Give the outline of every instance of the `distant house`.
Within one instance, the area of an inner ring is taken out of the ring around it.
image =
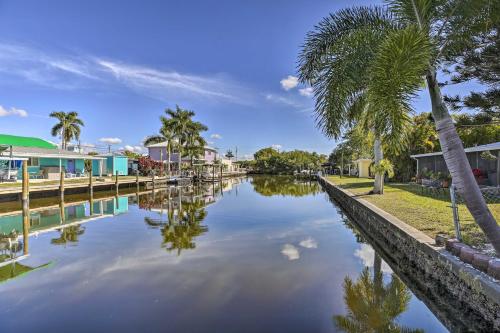
[[[37,138],[0,134],[0,178],[3,180],[15,180],[21,178],[21,164],[23,159],[28,159],[28,171],[30,178],[53,179],[59,179],[61,171],[68,177],[84,176],[85,172],[85,160],[94,160],[103,163],[105,158],[97,156],[92,156],[70,151],[62,150],[55,145],[45,140]]]
[[[161,161],[167,164],[168,160],[168,153],[166,148],[167,146],[165,142],[162,143],[154,144],[148,146],[148,154],[151,159],[155,161]],[[205,146],[203,156],[198,156],[195,160],[195,164],[202,165],[213,164],[213,162],[219,158],[218,154],[216,149],[211,147]],[[179,160],[179,153],[173,152],[170,158],[171,166],[172,170],[176,170]],[[183,157],[181,162],[186,164],[190,162],[190,157]]]
[[[466,148],[465,150],[469,163],[472,169],[478,169],[485,177],[490,185],[496,186],[500,185],[500,142],[497,142],[489,144]],[[439,172],[444,173],[449,173],[445,162],[443,156],[442,152],[412,155],[410,156],[417,161],[417,175],[426,170],[435,173]],[[484,159],[481,155],[485,152],[488,152],[496,158],[495,160]]]
[[[121,176],[125,176],[129,174],[128,157],[123,155],[113,154],[108,154],[104,155],[99,155],[99,157],[104,158],[104,161],[100,160],[93,160],[93,166],[92,170],[94,176],[103,175],[113,175],[113,176],[117,174]]]

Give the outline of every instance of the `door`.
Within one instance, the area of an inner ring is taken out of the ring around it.
[[[75,160],[68,160],[67,163],[67,172],[71,173],[75,173]]]

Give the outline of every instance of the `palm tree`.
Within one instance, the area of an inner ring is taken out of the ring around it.
[[[195,157],[198,157],[204,154],[204,149],[206,145],[206,141],[201,135],[200,133],[208,129],[206,126],[199,122],[192,121],[189,125],[185,137],[185,150],[186,154],[190,157],[191,168],[193,168],[194,160]]]
[[[362,95],[369,106],[374,128],[377,133],[387,132],[392,142],[404,127],[411,111],[411,100],[419,89],[426,83],[431,101],[432,111],[444,158],[458,192],[463,196],[466,206],[497,252],[500,253],[500,228],[488,208],[473,174],[452,119],[444,102],[436,75],[439,67],[459,56],[481,30],[486,31],[494,18],[498,22],[499,1],[419,0],[389,0],[390,13],[384,16],[387,20],[378,19],[381,9],[371,8],[356,8],[341,11],[324,20],[317,28],[319,33],[309,33],[301,59],[301,80],[311,82],[318,100],[316,104],[319,119],[330,120],[322,126],[336,135],[334,124],[352,119],[349,106]],[[342,84],[322,84],[318,73],[325,75],[333,71],[342,78]],[[373,30],[381,31],[381,27],[392,27],[376,44],[366,44],[365,40],[372,40]],[[357,82],[356,74],[367,78],[366,90],[360,89],[364,94],[350,88],[353,82]],[[343,66],[334,69],[330,66],[339,62],[338,55],[344,55],[348,59],[340,62]],[[371,51],[359,52],[360,41],[362,46]],[[339,95],[342,99],[320,98]],[[332,120],[335,116],[344,120]],[[342,103],[347,100],[350,104]]]
[[[374,70],[375,74],[373,80],[377,82],[379,89],[375,94],[376,100],[382,99],[390,102],[403,98],[407,103],[422,85],[425,78],[432,107],[432,115],[435,122],[444,159],[452,177],[453,183],[477,223],[494,247],[497,253],[500,253],[500,228],[487,206],[474,176],[452,119],[443,98],[437,76],[438,70],[448,62],[454,63],[473,42],[479,34],[489,33],[492,26],[499,22],[500,5],[498,1],[477,0],[471,1],[447,0],[395,0],[388,3],[402,29],[390,35],[380,46],[378,59]]]
[[[173,120],[164,116],[160,116],[160,121],[163,122],[158,135],[154,135],[150,136],[145,139],[144,144],[146,146],[158,143],[166,142],[167,160],[167,172],[169,177],[171,174],[171,155],[173,150],[177,145],[178,139],[173,129]]]
[[[172,129],[179,141],[178,150],[179,154],[178,159],[178,168],[180,173],[182,161],[182,157],[184,153],[184,148],[188,139],[188,134],[190,131],[190,127],[192,124],[192,117],[196,114],[192,111],[182,109],[178,106],[176,106],[176,110],[167,109],[166,112],[170,117],[172,121]]]
[[[61,111],[50,113],[49,117],[56,118],[59,122],[51,128],[51,135],[54,136],[60,135],[61,139],[61,149],[67,149],[67,143],[74,139],[78,140],[80,136],[81,130],[80,126],[84,126],[84,122],[78,118],[78,113],[73,111],[68,113]]]
[[[370,103],[370,81],[369,70],[376,57],[377,46],[393,31],[397,31],[399,27],[394,21],[391,14],[387,10],[380,7],[357,7],[350,9],[344,9],[326,18],[307,35],[303,50],[299,58],[299,72],[301,81],[312,85],[315,92],[316,101],[315,110],[318,127],[329,137],[339,139],[346,130],[359,126],[374,132],[374,155],[376,164],[380,164],[383,158],[382,139],[398,146],[402,143],[402,136],[409,119],[404,117],[384,119],[388,126],[376,126],[376,122],[381,120],[375,116],[375,109]],[[383,193],[383,174],[377,172],[375,179],[373,193]]]

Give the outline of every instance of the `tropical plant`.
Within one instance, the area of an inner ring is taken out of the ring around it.
[[[154,135],[147,137],[144,141],[144,145],[147,146],[154,144],[161,143],[166,143],[167,163],[167,173],[170,177],[171,173],[171,156],[174,149],[178,146],[177,144],[179,140],[173,128],[174,124],[173,120],[164,116],[160,116],[160,120],[162,124],[158,135]],[[168,114],[168,108],[165,112]]]
[[[225,155],[226,158],[231,159],[235,156],[234,155],[232,151],[232,150],[229,149],[229,151],[228,149]]]
[[[385,178],[386,173],[390,179],[394,176],[394,171],[393,164],[387,159],[383,159],[378,162],[379,163],[374,163],[372,167],[372,170],[375,175],[379,175],[381,178]],[[384,188],[383,182],[381,182],[380,192],[378,193],[383,194]]]
[[[191,121],[189,125],[185,134],[185,139],[183,140],[185,153],[190,159],[190,165],[192,169],[194,164],[194,159],[203,156],[206,143],[205,139],[201,136],[201,132],[208,130],[206,126],[199,122]]]
[[[61,111],[50,113],[49,117],[56,118],[59,122],[53,126],[51,130],[51,135],[55,137],[59,135],[61,139],[61,149],[67,149],[67,143],[74,139],[78,140],[80,136],[81,132],[81,126],[84,126],[84,122],[78,117],[78,113],[73,111],[68,113]]]
[[[349,103],[341,103],[335,117],[351,120],[348,112],[361,95],[366,99],[375,131],[381,133],[388,131],[389,138],[394,138],[407,123],[411,110],[411,100],[426,83],[432,106],[432,113],[444,158],[458,192],[463,196],[466,206],[497,252],[500,253],[500,228],[489,210],[473,175],[463,147],[445,103],[437,77],[437,72],[445,63],[458,57],[469,47],[477,34],[489,29],[493,22],[497,22],[500,11],[500,2],[483,0],[470,1],[456,0],[395,0],[387,2],[391,14],[385,16],[391,28],[375,45],[365,42],[365,38],[372,38],[374,29],[380,28],[379,11],[372,8],[345,10],[330,16],[319,27],[321,33],[308,35],[301,61],[302,80],[312,84],[319,101],[316,108],[323,112],[317,115],[328,120],[335,114],[324,104],[340,100],[331,97],[322,101],[321,96],[340,96]],[[320,68],[320,75],[334,70],[343,80],[337,84],[323,84],[314,68]],[[350,87],[359,75],[367,78],[366,93],[344,89],[344,85]],[[359,39],[363,41],[362,46],[373,52],[368,58],[366,52],[357,52]],[[331,63],[336,64],[338,59],[348,59],[345,65],[339,68],[332,68]],[[330,130],[330,122],[335,125],[338,121],[325,122]],[[353,51],[337,52],[339,48]],[[345,73],[353,73],[354,79]]]
[[[299,71],[301,81],[312,85],[316,98],[315,113],[318,127],[329,137],[339,139],[345,131],[351,129],[354,125],[363,127],[365,132],[370,131],[374,133],[374,154],[375,163],[379,163],[383,158],[382,141],[389,142],[391,148],[397,149],[404,140],[404,134],[409,121],[408,116],[395,117],[406,105],[401,102],[393,103],[382,99],[375,100],[376,95],[370,91],[380,89],[372,81],[373,64],[377,59],[377,49],[390,34],[400,29],[393,19],[392,14],[382,7],[355,7],[341,10],[325,18],[308,34],[299,58]],[[383,185],[383,177],[376,174],[373,193],[381,193]],[[377,116],[384,103],[385,117]]]
[[[390,35],[379,48],[378,62],[374,67],[378,74],[373,79],[380,88],[377,99],[396,101],[404,100],[408,102],[422,85],[424,77],[428,90],[432,107],[432,114],[439,137],[444,159],[450,172],[455,186],[475,220],[499,254],[500,252],[500,228],[487,206],[472,172],[462,144],[442,95],[437,76],[438,70],[451,61],[461,56],[463,52],[471,47],[476,36],[485,31],[489,31],[491,26],[499,21],[500,2],[483,0],[468,1],[452,0],[394,0],[388,2],[389,8],[394,14],[397,21],[404,28]]]

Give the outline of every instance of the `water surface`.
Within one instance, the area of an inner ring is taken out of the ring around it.
[[[20,243],[14,251],[19,260],[0,268],[0,319],[2,331],[9,332],[257,332],[336,332],[348,326],[362,332],[406,329],[430,332],[446,332],[444,326],[381,259],[316,183],[298,182],[288,178],[260,176],[248,179],[236,179],[212,186],[177,188],[151,193],[104,198],[34,209],[29,212],[29,237],[20,237]],[[19,212],[0,215],[0,233],[23,232],[23,216]]]

